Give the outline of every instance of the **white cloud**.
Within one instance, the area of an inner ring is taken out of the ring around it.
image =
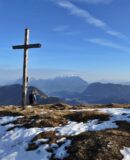
[[[72,0],[70,1],[75,1],[76,2],[77,1],[91,4],[100,4],[98,3],[108,4],[114,0]]]
[[[103,30],[107,34],[126,41],[129,43],[130,43],[130,39],[126,36],[112,29],[103,21],[97,18],[91,14],[90,15],[89,11],[85,10],[80,8],[74,4],[70,2],[72,0],[54,0],[55,4],[56,3],[61,7],[68,10],[70,13],[70,14],[83,19],[86,23],[94,26]],[[103,0],[91,0],[92,1],[96,3],[103,2]],[[90,0],[78,0],[81,1],[86,1],[86,2],[88,1],[89,3]]]
[[[126,36],[118,32],[111,29],[109,31],[109,29],[105,32],[108,34],[116,37],[122,40],[124,40],[128,42],[129,43],[130,43],[130,39]]]
[[[106,27],[106,24],[102,21],[101,20],[96,18],[91,15],[88,11],[81,9],[72,3],[68,1],[62,0],[58,0],[56,1],[59,6],[66,9],[70,11],[71,14],[81,18],[84,18],[86,22],[95,26],[102,28]]]
[[[130,53],[130,48],[123,46],[120,45],[112,42],[105,39],[95,38],[91,39],[87,39],[87,41],[88,41],[95,44],[102,46],[104,46],[108,47],[121,51],[125,52]]]
[[[74,31],[67,31],[69,32],[65,32],[64,34],[70,36],[76,36],[80,34],[80,32],[76,31],[78,32]]]
[[[79,32],[75,31],[70,31],[70,27],[67,25],[60,25],[54,28],[53,29],[54,32],[63,32],[64,35],[73,36],[75,36],[79,34]]]
[[[121,34],[119,32],[111,30],[107,30],[106,32],[111,35],[115,36],[119,36]]]
[[[67,30],[69,27],[68,25],[58,25],[60,26],[56,26],[53,30],[54,31],[59,32]]]

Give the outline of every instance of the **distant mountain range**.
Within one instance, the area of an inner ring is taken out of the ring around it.
[[[111,84],[111,83],[106,84],[98,83],[92,83],[94,84],[90,84],[87,88],[80,96],[80,100],[85,102],[88,103],[98,103],[102,104],[115,103],[130,103],[130,85]]]
[[[1,87],[0,88],[0,105],[21,105],[21,100],[22,90],[22,86],[17,84],[18,85],[9,85]],[[29,94],[32,90],[35,90],[37,94],[37,104],[44,104],[59,103],[63,101],[58,98],[54,97],[49,97],[44,93],[38,89],[34,87],[31,87],[31,85],[28,89],[28,93],[27,98]]]
[[[99,104],[120,103],[130,103],[130,85],[126,85],[107,83],[108,84],[100,83],[95,83],[89,84],[85,81],[83,80],[79,77],[62,77],[64,78],[59,78],[44,80],[38,80],[32,79],[30,82],[31,85],[36,86],[34,88],[38,91],[39,95],[38,98],[38,102],[39,104],[52,103],[67,102],[65,103],[74,104],[84,103],[91,104]],[[20,104],[21,100],[21,85],[7,85],[9,86],[0,87],[0,105],[5,104]],[[33,89],[31,88],[33,87],[29,87],[29,91]],[[17,83],[19,83],[18,80]]]
[[[130,85],[124,85],[108,83],[109,84],[97,83],[93,83],[89,85],[88,85],[85,90],[81,93],[73,92],[64,92],[66,91],[58,92],[54,92],[56,93],[52,95],[54,95],[65,100],[69,103],[74,104],[84,103],[93,104],[101,104],[118,103],[130,103]]]
[[[67,92],[76,92],[81,93],[85,90],[88,85],[88,83],[79,77],[77,76],[72,76],[70,77],[59,77],[52,79],[41,79],[35,80],[37,79],[32,78],[29,80],[29,84],[30,86],[34,86],[46,93],[50,95],[56,95],[55,94],[55,93],[64,91]],[[15,81],[14,84],[21,84],[22,82],[21,78],[20,80]],[[54,91],[54,94],[53,93]]]

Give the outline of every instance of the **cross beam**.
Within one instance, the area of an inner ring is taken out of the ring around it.
[[[28,45],[23,45],[13,46],[13,49],[22,49],[27,48],[25,49],[36,48],[40,48],[41,46],[41,44],[30,44]]]
[[[41,48],[41,44],[29,44],[29,29],[25,29],[25,34],[24,45],[22,45],[12,46],[13,49],[24,49],[24,55],[23,70],[23,79],[22,94],[22,105],[23,109],[26,107],[27,103],[27,97],[28,81],[28,72],[27,74],[28,68],[27,70],[28,66],[27,68],[28,64],[28,49],[35,48]]]

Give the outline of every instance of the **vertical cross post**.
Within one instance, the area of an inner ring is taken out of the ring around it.
[[[29,43],[29,29],[25,29],[25,37],[24,44],[25,46],[24,51],[24,55],[23,70],[23,79],[22,94],[22,107],[25,108],[27,100],[27,94],[28,80],[28,50],[27,46]]]

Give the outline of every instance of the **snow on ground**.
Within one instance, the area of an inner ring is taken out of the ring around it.
[[[113,115],[117,115],[128,114],[130,115],[130,109],[118,108],[103,108],[99,109],[96,109],[101,112],[106,113]]]
[[[130,160],[130,148],[124,147],[124,149],[119,151],[121,152],[121,154],[125,157],[121,160]]]
[[[10,123],[10,124],[3,126],[3,124],[15,121],[16,120],[23,117],[24,116],[19,116],[15,117],[11,116],[6,116],[4,117],[0,117],[0,136],[2,136],[8,128],[10,128],[14,126],[14,125]]]
[[[73,135],[71,136],[77,135],[86,131],[96,131],[103,130],[109,128],[118,128],[118,126],[111,121],[107,121],[100,124],[98,124],[98,120],[90,120],[92,121],[88,121],[87,123],[79,122],[81,123],[73,122],[69,121],[68,124],[62,127],[56,128],[57,133],[58,131],[57,135],[63,135],[61,136],[68,135],[68,136]]]
[[[41,129],[37,128],[26,129],[24,128],[14,128],[16,129],[6,132],[4,136],[1,137],[0,146],[1,151],[0,155],[0,159],[3,160],[13,160],[32,159],[36,159],[37,151],[33,152],[26,152],[27,145],[33,137],[37,134],[41,132]],[[45,146],[42,146],[40,149],[40,150],[43,150],[38,152],[44,153],[42,151],[44,151],[46,153]],[[42,156],[44,156],[39,153],[38,155],[42,157]],[[48,159],[44,157],[45,160]],[[48,154],[45,155],[49,156],[48,155]],[[33,156],[32,157],[32,158],[29,157]]]
[[[64,144],[63,144],[56,150],[55,154],[55,158],[62,159],[63,159],[67,156],[68,156],[67,152],[66,152],[65,148],[70,146],[71,144],[71,140],[66,140]]]
[[[111,117],[110,121],[114,122],[117,121],[125,121],[130,122],[130,109],[116,108],[117,109],[113,108],[105,108],[101,109],[98,109],[99,112],[107,113],[107,114],[111,115]]]
[[[85,123],[81,122],[80,123],[69,121],[68,124],[62,127],[57,128],[56,130],[58,133],[56,134],[63,135],[77,135],[83,132],[88,131],[96,131],[103,130],[111,128],[118,128],[118,127],[115,122],[116,121],[125,121],[130,122],[130,109],[116,108],[117,109],[113,108],[105,108],[101,109],[96,109],[97,111],[109,114],[110,115],[111,115],[110,119],[107,121],[101,122],[103,123],[98,123],[98,120],[91,120]]]
[[[36,160],[49,160],[52,155],[53,154],[55,158],[61,159],[65,158],[68,154],[65,147],[69,147],[71,145],[71,141],[70,140],[65,138],[65,136],[69,135],[70,136],[77,135],[83,132],[90,131],[97,131],[106,129],[111,128],[118,128],[118,127],[115,122],[117,120],[130,122],[130,109],[114,108],[105,108],[101,109],[95,109],[100,112],[107,113],[111,115],[109,121],[99,122],[97,119],[89,121],[85,123],[81,122],[80,123],[69,121],[67,125],[63,126],[55,127],[35,128],[25,129],[27,128],[16,128],[7,132],[6,130],[13,126],[11,122],[15,120],[22,117],[12,117],[8,116],[2,117],[0,119],[0,160],[29,160],[27,159]],[[40,139],[36,141],[36,144],[40,144],[42,142],[46,143],[44,144],[39,146],[38,149],[31,151],[26,151],[27,147],[30,142],[35,136],[41,132],[46,132],[49,131],[55,131],[57,136],[64,136],[61,140],[57,140],[57,144],[53,144],[49,145],[48,143],[48,139]],[[130,159],[130,148],[128,148],[124,147],[124,148],[125,149],[121,150],[121,154],[125,157],[124,158],[123,160],[127,160]],[[53,152],[53,153],[52,153],[47,150],[51,148]],[[59,142],[63,142],[61,146],[58,145]],[[4,123],[8,123],[7,125],[3,125],[1,124],[6,124]]]
[[[17,117],[9,116],[3,116],[5,117],[0,117],[0,125],[6,123],[11,122],[23,117],[24,116],[15,116]]]
[[[52,127],[44,128],[32,128],[28,129],[24,128],[16,128],[7,132],[6,130],[12,125],[10,124],[3,126],[0,125],[0,133],[3,133],[1,134],[0,135],[0,160],[30,160],[28,159],[35,160],[49,160],[52,154],[52,153],[47,151],[47,149],[50,149],[50,147],[54,150],[55,157],[58,157],[62,159],[68,155],[66,150],[65,148],[71,144],[71,141],[69,140],[64,139],[63,143],[59,148],[58,144],[56,148],[54,146],[49,146],[49,144],[46,144],[42,145],[37,149],[33,151],[26,151],[27,148],[29,143],[32,139],[35,136],[41,132],[53,131],[56,129]],[[2,117],[1,120],[1,124],[8,122],[9,124],[9,120],[11,122],[17,119],[16,117],[12,118],[13,117]],[[40,139],[36,141],[36,144],[38,144],[41,142],[48,142],[48,139]]]

